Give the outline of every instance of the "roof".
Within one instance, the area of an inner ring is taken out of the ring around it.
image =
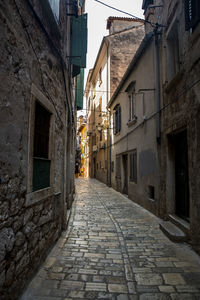
[[[143,23],[143,20],[138,19],[134,18],[121,17],[117,17],[111,16],[107,19],[107,25],[106,29],[109,29],[111,24],[114,20],[126,21],[127,23],[127,21],[134,22],[139,22]]]
[[[123,86],[125,82],[131,73],[134,67],[137,63],[145,50],[149,45],[151,43],[149,43],[154,35],[154,33],[152,32],[146,34],[139,47],[131,62],[118,86],[110,100],[108,104],[108,107],[110,107],[119,93]]]

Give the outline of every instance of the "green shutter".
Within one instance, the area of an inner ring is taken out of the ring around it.
[[[46,188],[50,186],[50,169],[51,161],[47,159],[33,158],[33,191],[35,191]]]
[[[74,17],[72,18],[71,45],[71,60],[72,64],[78,66],[82,68],[86,68],[86,63],[87,43],[87,13],[83,15],[76,17],[78,18]]]
[[[81,68],[80,73],[77,77],[76,90],[76,102],[77,110],[79,110],[83,108],[83,96],[84,90],[83,92],[84,84],[84,69],[82,69]]]

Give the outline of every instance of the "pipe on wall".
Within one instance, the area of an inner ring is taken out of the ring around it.
[[[154,54],[155,72],[155,84],[156,110],[157,114],[156,115],[156,135],[157,143],[160,144],[161,142],[161,124],[160,105],[160,70],[159,51],[159,43],[158,38],[159,34],[158,31],[158,27],[156,27],[154,33]]]

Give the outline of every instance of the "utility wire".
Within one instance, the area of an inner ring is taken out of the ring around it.
[[[116,11],[120,12],[129,16],[137,20],[142,21],[149,24],[153,27],[157,26],[162,27],[167,27],[167,26],[160,24],[151,22],[147,20],[145,20],[134,15],[129,13],[117,8],[110,5],[106,4],[103,2],[98,0],[94,0],[94,1],[99,3],[100,4],[105,6]]]
[[[111,145],[111,146],[116,144],[117,143],[118,143],[129,135],[134,131],[140,127],[140,126],[144,125],[144,123],[148,121],[154,117],[158,114],[165,110],[167,107],[175,103],[176,102],[185,94],[195,86],[200,83],[200,79],[199,79],[194,82],[190,84],[190,85],[183,89],[184,90],[173,99],[170,102],[165,105],[159,110],[155,112],[149,116],[140,123],[130,131],[124,136],[120,139]],[[87,124],[91,125],[95,125],[96,124],[90,123]],[[98,125],[97,126],[98,128]]]

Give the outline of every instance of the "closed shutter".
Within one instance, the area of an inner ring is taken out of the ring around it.
[[[83,92],[84,88],[84,69],[81,69],[80,73],[77,77],[76,92],[76,102],[77,110],[81,110],[83,107],[83,96],[84,90]]]
[[[87,43],[87,14],[85,14],[80,16],[72,18],[71,41],[71,61],[73,65],[78,66],[82,68],[86,68],[86,63]]]

